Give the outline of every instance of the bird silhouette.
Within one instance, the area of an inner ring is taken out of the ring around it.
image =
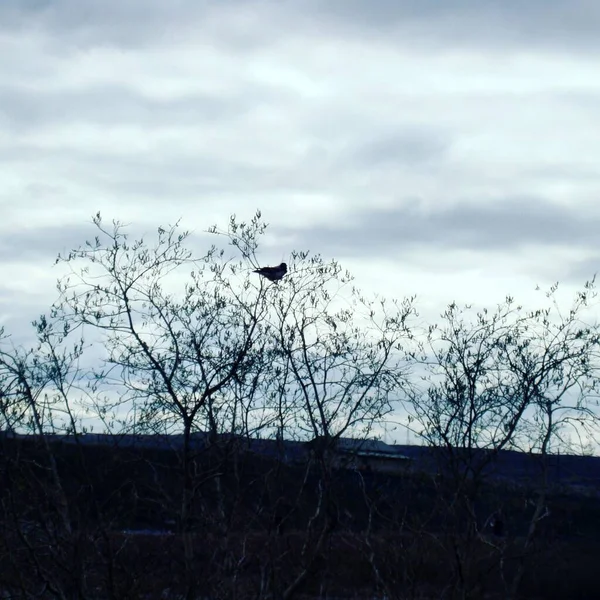
[[[263,267],[255,270],[252,272],[257,273],[271,281],[274,282],[281,280],[287,272],[287,267],[286,263],[282,263],[278,266],[274,267]]]

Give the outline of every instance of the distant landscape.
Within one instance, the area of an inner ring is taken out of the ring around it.
[[[282,596],[307,571],[294,594],[300,597],[372,598],[375,589],[379,597],[414,598],[439,597],[453,580],[452,553],[463,552],[474,597],[504,598],[506,584],[523,561],[527,569],[520,584],[521,598],[592,598],[595,591],[593,567],[600,557],[600,458],[552,455],[547,471],[549,485],[535,540],[526,548],[522,547],[536,507],[541,457],[503,451],[488,465],[476,491],[464,480],[465,493],[477,493],[473,515],[457,513],[453,505],[456,484],[451,467],[435,449],[419,446],[389,446],[381,442],[344,439],[331,449],[327,496],[323,496],[318,445],[271,440],[211,439],[205,435],[195,435],[191,460],[198,477],[189,521],[184,531],[179,496],[184,477],[181,436],[46,436],[4,434],[1,438],[2,538],[0,587],[18,597],[61,590],[63,597],[138,598],[184,597],[189,581],[186,572],[186,552],[192,552],[196,592],[211,597],[257,597],[265,587]],[[50,450],[62,485],[57,491],[46,463]],[[60,520],[68,515],[69,529]]]

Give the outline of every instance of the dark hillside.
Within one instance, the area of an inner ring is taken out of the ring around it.
[[[182,447],[180,438],[83,436],[78,439],[60,437],[44,439],[4,435],[1,441],[0,477],[2,544],[0,585],[25,597],[52,581],[64,587],[65,578],[75,577],[73,584],[86,592],[81,597],[104,598],[110,589],[113,598],[159,597],[163,590],[184,588],[183,566],[192,554],[200,587],[220,597],[253,597],[268,578],[272,589],[286,590],[303,569],[310,568],[297,593],[317,597],[326,589],[333,595],[351,597],[356,590],[393,589],[397,597],[418,597],[427,590],[441,590],[452,573],[445,565],[447,550],[454,549],[469,526],[468,514],[449,508],[455,489],[447,474],[438,470],[441,458],[425,447],[373,445],[354,452],[334,452],[332,469],[325,471],[312,445],[261,440],[242,441],[230,438],[211,445],[201,435],[195,438],[192,456],[196,475],[193,482],[193,510],[186,524],[181,520]],[[521,587],[524,598],[591,598],[590,566],[600,559],[600,458],[566,456],[552,457],[548,468],[552,485],[533,546],[524,555],[520,543],[530,524],[535,506],[538,459],[505,451],[489,470],[489,476],[475,503],[477,530],[470,542],[476,557],[472,574],[482,594],[494,592],[522,560],[528,566]],[[501,513],[502,531],[492,524]],[[327,493],[323,494],[323,476],[328,477]],[[42,597],[52,597],[48,588]]]

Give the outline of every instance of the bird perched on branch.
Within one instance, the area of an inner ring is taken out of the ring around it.
[[[281,280],[287,272],[287,267],[286,263],[282,263],[278,266],[274,267],[263,267],[252,271],[261,275],[269,280],[273,282]]]

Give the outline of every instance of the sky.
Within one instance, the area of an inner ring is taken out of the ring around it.
[[[18,337],[57,296],[53,285],[62,272],[53,265],[55,256],[95,235],[90,217],[97,212],[148,231],[180,219],[184,226],[200,233],[214,223],[226,226],[230,213],[247,219],[259,208],[270,225],[269,236],[259,255],[262,264],[278,264],[295,248],[335,258],[354,273],[362,290],[396,298],[416,294],[423,314],[436,316],[452,300],[493,306],[509,293],[526,302],[536,287],[559,281],[568,289],[579,289],[600,265],[600,4],[595,0],[502,0],[277,0],[1,0],[0,5],[0,325]]]

